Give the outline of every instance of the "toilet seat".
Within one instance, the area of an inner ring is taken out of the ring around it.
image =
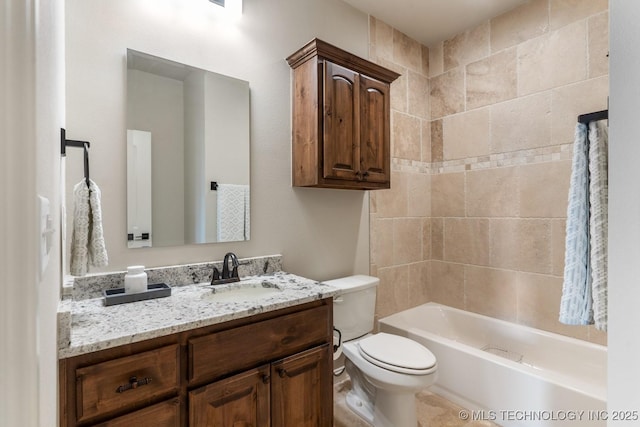
[[[377,334],[364,338],[358,342],[359,352],[364,359],[377,366],[394,372],[413,375],[426,375],[436,371],[436,358],[429,350],[420,344],[410,339],[401,336],[385,333],[377,333]]]

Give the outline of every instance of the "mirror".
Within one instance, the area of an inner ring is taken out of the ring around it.
[[[249,240],[250,235],[249,102],[249,83],[244,81],[129,49],[127,53],[127,239],[129,248],[151,247]]]

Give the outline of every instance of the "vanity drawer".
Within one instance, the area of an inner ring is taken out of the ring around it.
[[[160,403],[111,420],[97,425],[97,427],[180,427],[180,398],[174,398]]]
[[[332,331],[331,308],[328,304],[314,308],[235,328],[188,340],[189,354],[189,383],[193,384],[211,380],[223,375],[257,366],[267,361],[290,355],[316,345],[331,341]]]
[[[179,384],[179,346],[175,344],[154,350],[136,354],[81,368],[76,369],[76,413],[78,422],[82,422],[104,414],[110,413],[132,407],[142,402],[148,403],[156,399],[176,392]],[[133,381],[134,376],[137,382]]]

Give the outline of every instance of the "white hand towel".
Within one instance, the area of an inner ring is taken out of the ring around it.
[[[102,267],[108,265],[108,259],[102,225],[102,218],[100,201],[101,193],[95,182],[89,180],[89,185],[83,180],[74,186],[74,213],[71,243],[71,262],[70,273],[75,276],[82,276],[88,273],[89,266]]]
[[[217,239],[219,242],[232,241],[240,241],[248,239],[249,227],[250,227],[249,220],[248,204],[249,198],[249,185],[218,184],[217,195]]]

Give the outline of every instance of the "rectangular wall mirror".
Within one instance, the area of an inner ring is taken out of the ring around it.
[[[250,132],[249,127],[250,99],[248,82],[143,53],[127,49],[127,239],[129,248],[152,247],[249,240],[250,234]]]

